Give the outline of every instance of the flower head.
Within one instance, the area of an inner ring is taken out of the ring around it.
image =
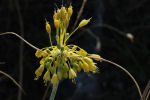
[[[52,45],[51,38],[51,33],[50,35],[51,29],[50,25],[47,20],[46,23],[46,30],[49,34],[51,45],[50,47],[46,47],[42,49],[40,50],[42,51],[37,50],[37,51],[35,54],[37,58],[42,58],[40,61],[40,67],[35,71],[36,77],[35,79],[38,79],[42,74],[45,68],[47,70],[43,77],[44,82],[47,83],[48,81],[52,83],[53,84],[57,84],[60,80],[69,78],[70,79],[74,80],[77,76],[78,72],[81,72],[82,70],[85,72],[90,73],[90,72],[94,73],[98,72],[98,69],[96,65],[92,59],[90,58],[92,57],[95,59],[101,56],[99,56],[95,54],[89,54],[83,49],[76,45],[67,45],[66,42],[77,29],[82,27],[88,24],[90,20],[91,19],[86,20],[82,20],[77,28],[71,33],[67,33],[67,29],[69,25],[70,19],[72,15],[73,11],[72,6],[68,7],[70,8],[62,7],[54,12],[53,18],[54,20],[54,25],[56,29],[56,39],[57,45],[55,46]]]

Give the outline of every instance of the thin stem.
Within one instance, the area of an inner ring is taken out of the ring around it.
[[[0,73],[4,75],[9,78],[9,79],[13,81],[13,83],[17,85],[19,88],[19,89],[23,91],[23,93],[25,93],[22,87],[20,86],[22,85],[18,85],[20,84],[16,82],[14,78],[13,78],[8,74],[0,70]]]
[[[23,56],[24,46],[24,42],[22,41],[20,41],[20,45],[19,49],[20,47],[19,54],[19,82],[22,86],[23,84]],[[21,36],[24,37],[24,25],[22,16],[19,3],[19,0],[15,0],[15,4],[18,16],[19,20],[20,28]],[[18,96],[17,100],[21,100],[22,98],[22,93],[20,89],[18,91]]]
[[[138,84],[134,77],[124,68],[120,65],[114,62],[107,60],[103,58],[100,58],[100,59],[96,57],[88,56],[87,57],[94,59],[99,59],[100,62],[104,61],[105,62],[112,64],[124,71],[127,75],[129,75],[131,79],[132,79],[136,86],[141,99],[142,100],[144,100],[142,94],[142,93]],[[71,57],[81,57],[81,55],[75,55],[73,56],[68,56]],[[150,93],[149,93],[147,97],[148,99],[148,97]]]
[[[59,28],[57,28],[56,31],[57,31],[56,36],[56,40],[58,45],[60,43],[59,40]]]
[[[80,9],[75,22],[73,28],[74,29],[78,22],[80,17],[82,14],[84,8],[87,1],[88,0],[83,0],[82,5]]]
[[[64,44],[64,40],[66,32],[66,28],[64,28],[62,38],[62,44]]]
[[[101,61],[107,62],[114,65],[119,68],[123,70],[125,72],[127,73],[125,74],[128,74],[135,84],[138,90],[141,100],[143,100],[142,94],[139,86],[137,82],[133,76],[124,68],[118,64],[111,61],[107,60],[103,58],[101,58]]]
[[[43,96],[42,100],[46,100],[46,98],[48,91],[50,87],[50,82],[47,87]]]
[[[146,100],[148,100],[150,93],[150,89],[146,97]]]
[[[63,29],[63,23],[61,23],[60,26],[60,32],[59,37],[60,47],[62,47],[62,41]]]
[[[51,39],[51,34],[49,32],[48,35],[49,33],[50,44],[53,48],[53,45]]]
[[[67,38],[64,42],[65,45],[67,41],[79,28],[78,26]]]
[[[42,52],[47,54],[47,53],[41,50],[27,41],[19,35],[13,32],[4,32],[6,33],[1,33],[0,35],[4,35],[11,34],[16,36],[23,41],[28,45],[33,48],[33,49],[38,50]]]
[[[59,82],[58,84],[54,84],[53,87],[49,100],[54,100],[57,90]]]
[[[143,98],[144,100],[148,100],[148,98],[150,94],[150,79],[149,82],[147,84],[145,89],[143,93]]]

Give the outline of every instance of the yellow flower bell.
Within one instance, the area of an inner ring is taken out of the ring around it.
[[[40,77],[38,76],[41,76],[44,70],[44,65],[43,64],[41,65],[40,66],[35,72],[36,76],[35,80],[36,80]]]
[[[88,65],[92,65],[93,64],[93,60],[87,57],[84,57],[83,59]]]
[[[37,50],[35,54],[36,57],[38,58],[42,57],[42,52],[38,50]]]
[[[83,64],[83,68],[84,72],[89,72],[89,66],[84,60]]]
[[[77,77],[77,76],[74,70],[70,68],[69,73],[69,79],[73,79],[73,78]]]
[[[50,72],[48,71],[44,74],[43,79],[45,84],[47,81],[50,81]]]
[[[52,77],[51,82],[53,84],[57,84],[59,80],[58,79],[56,72]]]

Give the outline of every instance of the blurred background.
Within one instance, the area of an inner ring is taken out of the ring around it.
[[[150,78],[150,11],[150,0],[79,0],[57,0],[0,0],[0,33],[9,31],[14,32],[24,37],[28,41],[39,48],[49,46],[49,40],[48,35],[45,30],[45,18],[49,21],[52,27],[52,40],[55,41],[55,29],[53,23],[53,15],[54,11],[57,7],[60,8],[62,4],[67,7],[72,4],[74,11],[70,24],[68,32],[71,32],[74,27],[74,23],[76,22],[79,11],[81,11],[80,17],[77,23],[78,23],[83,19],[92,17],[91,22],[86,27],[79,30],[72,36],[68,43],[69,44],[74,44],[78,45],[90,53],[94,53],[99,54],[104,58],[108,59],[117,63],[121,65],[129,71],[135,78],[139,84],[143,92]],[[16,37],[12,35],[5,35],[0,37],[0,70],[4,71],[10,75],[18,82],[22,83],[22,86],[26,93],[21,95],[18,91],[18,87],[8,78],[1,74],[0,75],[0,100],[42,100],[45,93],[46,88],[41,77],[38,81],[34,81],[35,76],[34,72],[39,66],[39,60],[35,56],[35,50],[22,42]],[[97,74],[89,76],[81,72],[76,80],[76,84],[72,83],[71,80],[65,80],[60,83],[56,96],[55,100],[111,100],[139,100],[139,95],[135,86],[135,85],[128,75],[127,75],[122,71],[114,66],[104,62],[100,63],[98,61],[98,65],[100,72]],[[50,86],[48,93],[45,100],[48,100],[52,87]],[[82,5],[83,9],[83,13],[80,9]]]

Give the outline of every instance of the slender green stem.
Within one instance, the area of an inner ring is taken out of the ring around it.
[[[78,26],[67,38],[64,42],[65,45],[67,41],[79,28]]]
[[[59,82],[58,84],[54,84],[53,87],[49,100],[54,100],[57,90]]]
[[[51,38],[51,34],[49,32],[49,37],[51,46],[53,46],[52,43]]]
[[[60,38],[59,42],[60,40],[60,48],[62,45],[62,41],[61,40],[63,32],[63,24],[61,24],[60,29],[60,33],[59,38],[60,36],[59,40]]]
[[[56,31],[57,31],[56,36],[56,40],[58,45],[60,43],[59,40],[59,28],[57,28]]]
[[[66,33],[66,27],[63,32],[63,34],[62,41],[64,45],[64,41]]]

